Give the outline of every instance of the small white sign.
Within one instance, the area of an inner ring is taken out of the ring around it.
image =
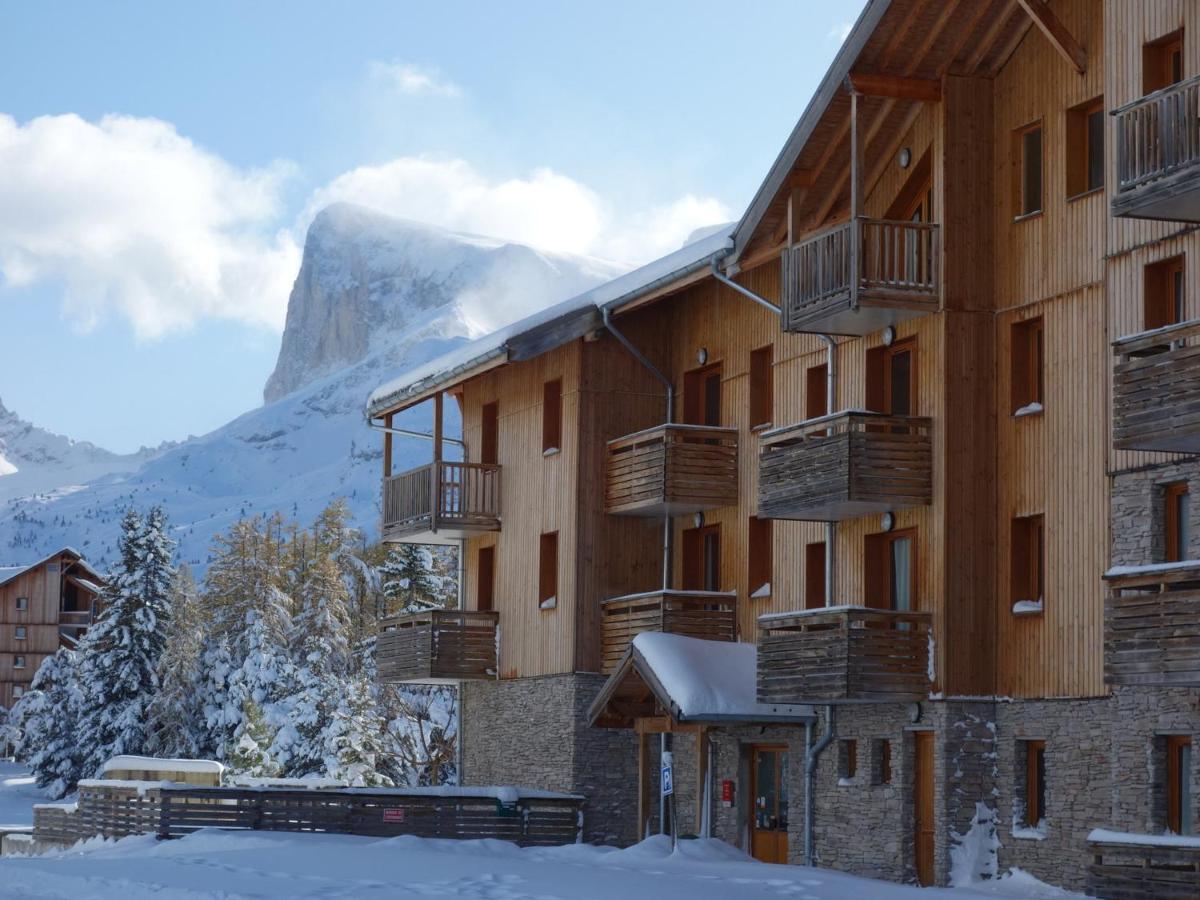
[[[673,794],[673,761],[671,752],[664,752],[662,758],[660,776],[661,792],[663,796],[668,796]]]

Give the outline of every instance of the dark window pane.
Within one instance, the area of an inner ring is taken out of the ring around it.
[[[1023,158],[1022,163],[1023,182],[1022,187],[1022,214],[1029,214],[1042,210],[1042,133],[1040,127],[1024,133],[1022,137]]]
[[[1087,146],[1088,150],[1087,169],[1087,190],[1102,188],[1104,181],[1104,113],[1102,109],[1089,113],[1087,121]]]

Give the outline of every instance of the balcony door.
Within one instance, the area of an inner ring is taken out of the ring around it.
[[[684,424],[716,427],[721,426],[721,392],[722,366],[718,363],[687,372],[684,377]]]
[[[682,584],[684,590],[707,591],[715,592],[720,590],[720,525],[710,525],[705,527],[688,529],[683,532],[682,560]]]
[[[480,462],[484,464],[498,464],[499,425],[497,401],[482,405],[481,417]]]
[[[780,745],[756,745],[751,748],[752,801],[753,805],[751,827],[751,853],[754,858],[765,863],[786,864],[788,853],[788,749]]]
[[[894,342],[891,346],[874,348],[867,354],[867,405],[873,411],[894,416],[909,416],[917,414],[917,390],[916,341],[912,339]]]
[[[865,584],[866,592],[866,607],[901,612],[909,612],[917,610],[916,585],[917,542],[915,529],[905,529],[900,531],[877,534],[867,536],[865,548],[866,558]]]
[[[476,609],[480,611],[492,611],[494,607],[495,577],[495,546],[479,547],[478,556],[476,595]]]

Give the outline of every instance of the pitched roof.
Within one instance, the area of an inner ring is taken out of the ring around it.
[[[93,569],[83,558],[80,552],[70,547],[64,547],[33,563],[27,565],[11,567],[0,567],[0,587],[29,571],[40,567],[61,556],[68,555],[74,557],[74,564],[78,565],[88,573],[93,581],[104,582],[104,577]]]

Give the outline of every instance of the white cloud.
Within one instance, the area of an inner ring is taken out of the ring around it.
[[[323,206],[336,201],[354,202],[397,216],[459,230],[526,243],[541,249],[592,255],[633,263],[648,261],[678,248],[694,229],[731,219],[731,210],[717,199],[688,195],[667,203],[620,213],[583,183],[547,168],[537,168],[524,177],[492,181],[463,159],[440,160],[421,157],[401,157],[380,165],[359,167],[339,176],[311,197],[305,221]]]
[[[63,285],[65,311],[84,328],[113,312],[127,317],[140,337],[154,337],[212,316],[278,329],[282,326],[289,290],[299,265],[299,250],[291,233],[275,230],[281,214],[280,191],[293,168],[284,162],[249,172],[237,169],[178,134],[171,124],[153,119],[109,115],[92,124],[74,115],[44,116],[22,124],[0,114],[0,273],[6,283],[18,286],[53,280]]]
[[[411,63],[371,61],[368,65],[368,73],[372,79],[387,86],[398,93],[414,96],[427,95],[456,98],[463,93],[458,86],[442,76],[437,69],[422,67]]]
[[[844,42],[853,29],[854,24],[853,20],[848,20],[843,22],[833,25],[827,33],[827,38],[831,40],[836,40],[839,44]]]

